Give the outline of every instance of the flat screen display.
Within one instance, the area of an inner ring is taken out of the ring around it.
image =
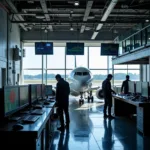
[[[31,103],[32,103],[37,100],[37,85],[31,85]]]
[[[38,84],[37,87],[37,98],[41,98],[42,97],[41,94],[42,90],[41,92],[41,84]]]
[[[119,44],[109,43],[101,43],[101,55],[102,55],[109,56],[107,55],[112,56],[118,56]]]
[[[149,92],[148,94],[149,88],[149,83],[147,82],[142,82],[142,96],[148,98],[149,96]]]
[[[84,43],[66,43],[66,54],[69,55],[84,55]]]
[[[45,95],[48,95],[46,96],[51,95],[53,94],[52,89],[52,85],[46,85],[45,88]]]
[[[136,83],[136,93],[140,93],[141,95],[142,89],[142,82],[138,81]]]
[[[135,93],[135,85],[133,81],[128,81],[129,89],[130,94],[131,93]]]
[[[45,98],[45,84],[42,84],[42,85],[41,89],[42,87],[41,92],[43,93],[41,93],[43,98],[44,96]]]
[[[18,87],[4,87],[4,112],[6,117],[8,115],[6,114],[11,114],[11,112],[14,112],[18,110],[19,106],[19,92]]]
[[[35,54],[38,55],[53,55],[53,43],[51,42],[36,42],[35,45]]]
[[[20,95],[19,93],[20,97],[20,107],[24,106],[25,105],[29,104],[29,91],[28,86],[21,86],[19,87],[19,91]]]

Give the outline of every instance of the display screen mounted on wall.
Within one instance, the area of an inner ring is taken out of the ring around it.
[[[118,56],[119,44],[109,43],[101,43],[101,55],[102,55],[109,56],[107,55],[112,56]]]
[[[35,42],[35,54],[38,55],[53,55],[53,42]]]
[[[66,54],[69,55],[84,55],[84,43],[66,43]]]

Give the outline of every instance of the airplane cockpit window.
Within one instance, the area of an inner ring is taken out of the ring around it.
[[[82,76],[82,72],[75,72],[75,75],[79,75]]]
[[[83,72],[83,77],[85,75],[89,75],[89,72]]]

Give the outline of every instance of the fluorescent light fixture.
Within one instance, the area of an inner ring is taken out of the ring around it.
[[[149,22],[148,18],[147,20],[146,18],[145,22]]]
[[[97,25],[96,30],[100,30],[102,28],[103,24],[101,24],[101,23]]]
[[[74,4],[75,6],[79,6],[79,1],[75,1]]]
[[[74,30],[73,27],[70,27],[70,30],[73,31]]]
[[[106,20],[111,12],[115,6],[118,0],[112,0],[104,14],[101,20],[102,21],[106,21]]]
[[[82,25],[80,31],[80,33],[83,33],[85,29],[86,26],[84,25]]]
[[[96,37],[99,32],[94,32],[91,38],[91,39],[95,39]]]
[[[150,36],[148,39],[150,40]]]
[[[46,34],[48,32],[46,28],[44,31]]]

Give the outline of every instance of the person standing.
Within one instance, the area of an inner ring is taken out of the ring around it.
[[[124,94],[128,94],[129,93],[129,89],[128,82],[129,80],[130,82],[129,77],[130,79],[129,75],[126,75],[126,80],[123,81],[121,88],[121,94],[124,90]]]
[[[57,81],[56,90],[56,101],[58,108],[59,112],[60,122],[61,126],[58,128],[57,129],[61,131],[64,131],[65,126],[68,130],[69,128],[70,119],[69,116],[69,109],[68,111],[69,105],[69,98],[70,90],[69,83],[62,78],[61,75],[57,74],[55,77]],[[64,120],[63,113],[65,113],[66,125],[64,125]]]
[[[111,88],[111,82],[110,82],[113,76],[111,75],[113,74],[108,74],[106,79],[102,82],[102,88],[104,99],[104,108],[103,112],[104,114],[104,118],[108,118],[107,117],[111,119],[115,118],[111,115],[112,100],[112,91],[115,95],[116,94],[115,91],[114,92]],[[108,109],[108,116],[107,113],[107,107]]]

